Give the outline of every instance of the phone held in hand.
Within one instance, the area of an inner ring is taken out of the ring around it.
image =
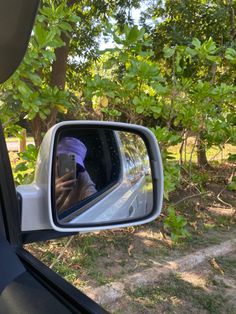
[[[75,154],[71,153],[69,154],[60,154],[58,157],[58,173],[59,177],[61,177],[69,173],[71,174],[69,178],[72,179],[76,179],[76,165]]]

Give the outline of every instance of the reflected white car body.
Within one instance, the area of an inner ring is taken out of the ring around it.
[[[69,220],[65,218],[65,221],[70,224],[77,224],[86,223],[91,220],[95,223],[110,222],[120,220],[140,218],[151,212],[152,208],[152,195],[150,191],[148,198],[147,185],[147,171],[145,171],[144,167],[141,163],[141,159],[137,161],[139,165],[140,170],[135,177],[130,174],[132,167],[124,153],[124,148],[118,132],[114,132],[117,140],[117,145],[121,160],[122,175],[118,183],[113,191],[109,193],[109,196],[106,196],[91,208],[86,210],[80,214],[77,213],[75,218]],[[150,179],[151,181],[151,176],[149,174]],[[82,207],[80,210],[83,211]]]

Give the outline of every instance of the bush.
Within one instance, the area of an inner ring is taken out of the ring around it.
[[[172,237],[173,242],[177,242],[181,239],[185,238],[190,237],[190,233],[186,230],[187,220],[181,215],[177,215],[175,210],[174,207],[170,206],[168,208],[168,216],[165,218],[164,223],[164,228],[168,230],[171,234],[171,239]]]
[[[19,159],[16,165],[13,169],[13,174],[15,182],[16,185],[27,184],[31,183],[33,181],[35,170],[35,166],[38,154],[38,148],[36,148],[33,144],[29,144],[24,152],[18,153]]]

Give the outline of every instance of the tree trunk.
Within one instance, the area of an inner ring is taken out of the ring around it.
[[[22,138],[19,139],[19,147],[18,151],[21,152],[25,151],[27,146],[27,136],[26,129],[23,129],[21,133]]]
[[[33,120],[32,119],[31,124],[32,134],[34,138],[36,148],[37,147],[39,147],[41,143],[43,138],[43,134],[46,130],[43,120],[40,117],[38,113]]]
[[[57,59],[53,62],[52,67],[50,86],[53,87],[57,87],[62,90],[66,89],[65,88],[66,80],[67,60],[69,52],[69,37],[64,33],[62,33],[61,38],[65,44],[65,45],[61,47],[56,49],[55,54]],[[48,129],[53,126],[56,122],[56,120],[58,112],[56,108],[52,108],[51,113],[47,119],[46,120],[47,129]]]
[[[229,10],[230,18],[230,27],[231,25],[230,30],[231,40],[234,41],[235,39],[236,34],[235,25],[235,11],[233,5],[233,1],[231,0],[229,0],[228,6]]]
[[[66,80],[67,59],[69,52],[69,37],[63,33],[60,38],[64,41],[65,45],[55,50],[56,60],[52,63],[52,68],[50,83],[51,88],[55,86],[64,91]],[[34,118],[31,123],[33,136],[35,141],[35,146],[39,147],[42,141],[43,137],[43,133],[45,132],[56,123],[57,113],[58,113],[57,108],[53,107],[50,114],[44,122],[38,114]]]
[[[209,166],[207,159],[205,147],[204,143],[203,138],[202,132],[201,131],[198,139],[197,142],[197,162],[199,166],[204,168]]]

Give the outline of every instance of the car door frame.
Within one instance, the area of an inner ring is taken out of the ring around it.
[[[107,313],[102,307],[65,280],[35,257],[23,247],[23,239],[21,231],[21,225],[20,200],[18,199],[14,183],[11,166],[2,126],[0,123],[0,204],[0,233],[8,242],[14,250],[16,255],[17,255],[26,269],[31,275],[64,304],[74,308],[78,312],[82,311],[82,313]],[[50,239],[53,236],[51,232]]]

